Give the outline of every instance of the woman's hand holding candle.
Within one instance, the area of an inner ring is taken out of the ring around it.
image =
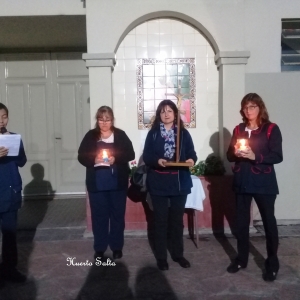
[[[247,158],[251,160],[255,160],[255,155],[251,148],[248,145],[248,144],[245,139],[239,139],[234,147],[235,147],[235,155],[239,157]]]
[[[240,155],[238,156],[245,158],[247,158],[251,160],[255,160],[255,155],[251,148],[248,146],[246,150],[244,150],[240,151]]]
[[[98,154],[95,159],[95,164],[101,164],[106,165],[110,164],[110,165],[114,164],[115,160],[115,157],[113,156],[109,156],[109,152],[108,150],[104,150]]]
[[[243,157],[242,154],[242,153],[247,152],[248,148],[249,148],[248,144],[248,140],[244,139],[238,139],[236,144],[234,145],[235,151],[235,155],[239,157]]]
[[[99,164],[103,162],[103,159],[101,155],[99,154],[98,154],[95,159],[95,164]]]
[[[114,156],[110,156],[108,160],[108,161],[110,165],[114,164],[115,160],[115,157]]]

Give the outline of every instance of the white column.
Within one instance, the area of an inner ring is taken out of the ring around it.
[[[245,66],[251,53],[247,51],[227,51],[216,53],[215,60],[219,70],[219,153],[224,162],[226,173],[232,175],[231,165],[226,158],[226,153],[230,142],[232,131],[236,125],[242,122],[241,116],[239,112],[240,110],[240,104],[242,99],[245,95]],[[257,214],[258,210],[255,204],[251,208],[250,227],[250,232],[256,232],[253,226],[253,214]]]
[[[115,53],[87,53],[82,56],[85,61],[86,61],[86,65],[89,70],[90,99],[91,128],[93,128],[95,124],[95,115],[97,111],[100,106],[105,105],[112,107],[113,105],[113,100],[112,77],[112,72],[116,63]]]
[[[241,122],[241,117],[239,113],[240,107],[240,103],[245,94],[245,66],[251,53],[247,51],[227,51],[225,52],[220,52],[216,54],[215,59],[219,72],[219,151],[220,157],[224,160],[226,171],[231,173],[230,166],[227,162],[226,155],[230,140],[232,131],[235,126]]]

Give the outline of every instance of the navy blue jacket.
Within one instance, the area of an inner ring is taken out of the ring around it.
[[[151,129],[148,133],[145,143],[143,155],[143,159],[145,163],[149,168],[146,182],[149,193],[153,195],[166,196],[186,195],[190,193],[193,186],[189,169],[188,167],[162,167],[158,165],[158,160],[163,159],[170,160],[164,157],[164,146],[165,142],[161,135],[159,127],[158,129]],[[192,139],[189,133],[186,129],[181,129],[180,148],[180,161],[184,162],[188,159],[193,159],[196,163],[197,158]]]
[[[233,186],[233,190],[237,193],[266,194],[279,194],[276,176],[274,168],[274,164],[280,163],[283,159],[282,146],[282,136],[279,127],[275,124],[271,123],[266,123],[262,125],[256,130],[252,131],[249,141],[249,145],[254,153],[255,155],[255,160],[251,160],[237,157],[234,153],[235,149],[234,148],[237,138],[248,138],[248,134],[245,130],[246,127],[244,123],[240,123],[238,133],[234,130],[230,145],[227,152],[227,157],[230,162],[235,162],[233,169],[234,177]],[[268,129],[271,124],[274,126],[271,131],[271,132],[268,138]]]
[[[114,165],[117,169],[117,189],[124,189],[128,188],[128,184],[130,169],[127,163],[135,158],[135,153],[131,142],[125,132],[115,127],[114,134],[114,153],[115,161]],[[92,129],[93,130],[88,131],[81,143],[78,152],[78,160],[82,165],[86,167],[86,184],[88,192],[98,192],[96,181],[96,169],[94,168],[95,160],[97,153],[97,146],[98,136],[96,130]]]
[[[0,213],[10,211],[17,210],[21,207],[21,203],[22,197],[21,198],[22,184],[22,180],[19,171],[18,167],[23,167],[27,161],[22,140],[21,142],[18,156],[6,156],[0,158]]]

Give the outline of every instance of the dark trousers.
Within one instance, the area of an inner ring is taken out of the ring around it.
[[[248,194],[236,194],[237,214],[237,227],[236,231],[238,255],[237,260],[241,266],[246,267],[248,262],[249,250],[249,235],[250,215],[250,211],[252,196],[257,204],[257,205],[261,215],[263,224],[265,231],[266,241],[267,257],[265,264],[266,271],[278,272],[279,268],[279,261],[277,255],[278,246],[279,242],[277,224],[274,212],[274,208],[276,195]]]
[[[17,211],[10,211],[8,212],[0,213],[0,217],[2,236],[2,261],[1,268],[5,269],[16,268],[18,261],[17,242],[16,238],[17,224]]]
[[[125,215],[126,204],[127,194],[127,189],[125,190],[121,190],[97,192],[95,193],[89,192],[89,197],[91,210],[92,228],[94,236],[94,250],[97,252],[103,251],[104,253],[109,245],[112,251],[117,250],[122,250],[124,243]]]
[[[152,202],[153,206],[155,231],[154,237],[155,247],[155,253],[156,259],[167,259],[168,233],[168,228],[169,230],[171,245],[171,257],[176,258],[183,257],[183,218],[187,196],[187,195],[165,197],[161,196],[151,195]]]

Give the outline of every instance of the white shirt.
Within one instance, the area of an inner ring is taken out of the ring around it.
[[[105,139],[103,138],[100,140],[106,143],[114,143],[114,134],[112,133],[109,137]]]
[[[250,128],[246,127],[245,130],[246,131],[248,132],[248,138],[250,138],[252,130],[257,130],[257,128],[253,129],[248,129]]]

